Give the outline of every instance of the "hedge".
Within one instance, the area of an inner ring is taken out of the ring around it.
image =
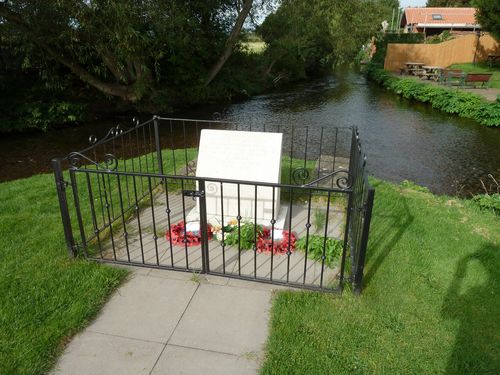
[[[458,90],[435,86],[409,78],[399,78],[386,71],[378,64],[370,63],[366,71],[368,78],[376,82],[381,86],[396,93],[406,98],[428,103],[434,108],[450,114],[455,114],[461,117],[472,119],[484,125],[493,127],[500,126],[500,103],[491,103],[487,102],[479,95]]]

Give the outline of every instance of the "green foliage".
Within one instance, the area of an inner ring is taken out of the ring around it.
[[[286,76],[290,79],[301,79],[308,76],[324,72],[342,63],[352,63],[357,55],[362,44],[378,31],[381,22],[385,17],[387,7],[383,2],[355,0],[347,2],[338,0],[293,0],[284,0],[277,11],[269,15],[261,26],[257,29],[268,46],[266,53],[273,71],[280,76]]]
[[[473,5],[477,10],[476,16],[477,20],[481,26],[483,31],[488,31],[498,40],[500,40],[500,2],[497,0],[473,0]]]
[[[225,232],[224,241],[226,245],[231,245],[240,246],[240,249],[244,250],[248,250],[253,249],[256,241],[255,234],[259,235],[263,229],[261,225],[255,225],[250,222],[246,222],[240,225],[240,229],[238,231],[238,226],[228,226],[224,228]]]
[[[330,267],[339,259],[343,249],[343,241],[332,238],[319,235],[310,235],[307,241],[307,236],[302,237],[296,241],[296,248],[305,252],[307,247],[308,257],[317,261],[322,261],[324,254],[325,258],[325,264]]]
[[[495,193],[493,194],[483,194],[475,195],[472,199],[472,201],[476,203],[481,209],[490,210],[497,214],[498,215],[500,215],[500,195],[499,193]]]
[[[429,7],[469,7],[473,6],[473,0],[427,0],[427,2],[426,6]]]
[[[488,126],[500,126],[500,104],[487,102],[480,96],[472,93],[442,87],[438,87],[422,82],[417,81],[411,78],[402,78],[396,77],[375,64],[370,64],[367,70],[367,74],[368,78],[376,82],[383,87],[396,93],[406,98],[430,104],[434,108],[450,114],[455,114],[461,117],[473,119],[481,124]]]

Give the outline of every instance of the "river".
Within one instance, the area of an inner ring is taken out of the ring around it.
[[[222,118],[244,123],[266,121],[289,123],[313,127],[358,126],[368,159],[368,169],[370,174],[380,178],[396,182],[407,179],[427,187],[434,193],[467,196],[482,191],[480,178],[486,182],[488,173],[500,178],[500,129],[487,128],[474,122],[436,111],[426,105],[407,101],[381,89],[356,72],[347,72],[295,85],[290,88],[269,94],[256,96],[248,100],[226,105],[202,106],[176,115],[189,118],[212,118],[214,112],[218,112]],[[121,123],[130,124],[130,119],[118,118],[111,121],[100,121],[74,127],[60,129],[46,133],[32,133],[9,135],[2,135],[0,141],[0,182],[50,171],[50,159],[86,147],[90,133],[101,137],[112,126]]]

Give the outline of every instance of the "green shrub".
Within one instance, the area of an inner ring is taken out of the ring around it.
[[[386,71],[379,65],[372,63],[368,67],[366,71],[368,78],[376,82],[385,89],[390,90],[408,99],[415,100],[429,104],[434,108],[450,114],[455,114],[461,117],[472,119],[486,126],[500,126],[500,102],[491,103],[487,102],[480,96],[472,93],[451,89],[444,87],[438,87],[409,78],[399,78]]]
[[[500,213],[500,194],[496,193],[492,194],[483,194],[475,195],[472,199],[472,201],[478,205],[481,209],[490,210],[494,212],[495,214],[499,215]]]
[[[339,258],[342,252],[343,246],[343,242],[339,240],[327,237],[325,243],[325,237],[318,235],[310,235],[308,241],[306,236],[302,237],[296,241],[296,248],[305,252],[306,248],[306,243],[307,241],[308,254],[308,258],[310,258],[318,261],[322,261],[323,251],[325,248],[325,263],[327,266],[331,266],[334,264],[335,260]]]

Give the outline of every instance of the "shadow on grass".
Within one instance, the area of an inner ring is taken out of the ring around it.
[[[414,220],[414,216],[410,213],[405,197],[400,197],[391,207],[386,204],[382,204],[377,207],[382,213],[375,212],[373,219],[372,228],[370,235],[370,240],[367,253],[367,262],[369,265],[363,279],[364,288],[368,287],[372,279],[386,258],[400,240],[404,233]],[[375,256],[375,260],[371,258]]]
[[[486,244],[474,253],[462,258],[459,262],[453,279],[448,289],[441,312],[444,319],[457,320],[459,324],[453,351],[449,359],[446,374],[498,374],[500,370],[500,303],[499,299],[500,273],[500,248],[492,244]]]

